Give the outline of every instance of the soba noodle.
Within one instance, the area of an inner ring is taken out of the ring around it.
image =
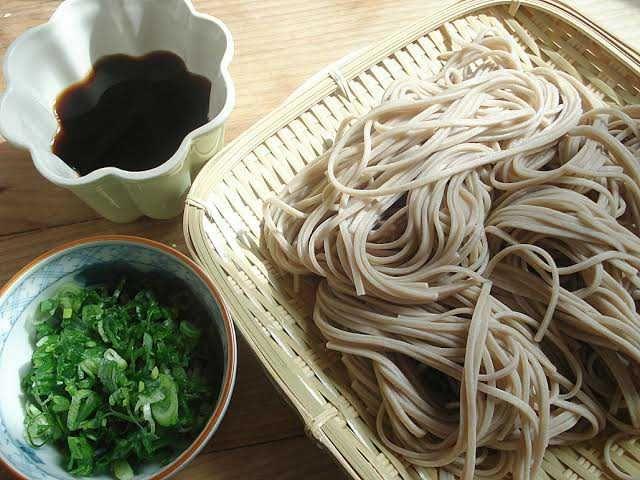
[[[624,435],[640,434],[640,318],[636,307],[640,292],[640,106],[612,109],[570,75],[548,68],[534,67],[511,41],[489,32],[449,56],[441,72],[431,79],[408,78],[394,83],[385,93],[380,104],[362,117],[345,119],[331,148],[292,179],[278,196],[266,202],[262,240],[265,251],[279,268],[297,275],[314,274],[324,278],[317,289],[314,319],[330,348],[342,352],[353,388],[371,416],[383,444],[416,466],[441,467],[463,478],[512,476],[515,480],[535,478],[549,445],[566,445],[593,438],[611,424]],[[621,478],[632,478],[615,465],[608,450],[604,455],[609,468]]]

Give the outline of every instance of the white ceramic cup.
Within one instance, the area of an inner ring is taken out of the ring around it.
[[[228,70],[233,52],[233,41],[228,28],[218,19],[195,11],[189,0],[66,0],[59,7],[48,22],[25,32],[7,50],[4,65],[4,72],[7,88],[0,100],[0,134],[13,144],[29,150],[35,166],[43,176],[58,186],[69,189],[101,215],[114,222],[130,222],[143,215],[160,219],[171,218],[181,213],[186,195],[197,172],[222,146],[225,122],[234,106],[235,92]],[[58,127],[54,111],[55,98],[68,86],[83,79],[97,60],[106,55],[121,53],[137,56],[156,50],[173,51],[184,60],[189,71],[207,77],[212,83],[209,107],[209,122],[188,134],[183,140],[175,154],[157,167],[145,171],[131,172],[113,167],[102,168],[81,177],[52,152],[51,144]]]

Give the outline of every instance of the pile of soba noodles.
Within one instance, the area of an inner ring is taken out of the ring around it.
[[[537,67],[509,40],[489,32],[448,56],[440,74],[428,79],[408,78],[391,84],[378,106],[362,117],[344,120],[330,149],[293,178],[279,195],[266,202],[262,235],[263,249],[279,268],[297,275],[313,274],[322,277],[316,293],[314,320],[331,349],[341,352],[355,391],[367,410],[384,445],[416,466],[441,467],[467,480],[475,477],[530,479],[539,473],[546,448],[588,440],[610,427],[604,459],[619,478],[633,478],[611,460],[611,444],[623,435],[640,435],[640,275],[640,105],[613,109],[573,77],[551,68]]]

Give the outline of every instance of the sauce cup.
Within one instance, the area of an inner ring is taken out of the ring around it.
[[[189,0],[66,0],[59,7],[48,22],[25,32],[7,50],[3,69],[8,88],[0,98],[0,134],[16,146],[28,149],[36,169],[52,183],[70,190],[102,216],[114,222],[130,222],[143,215],[159,219],[173,218],[181,213],[186,195],[197,172],[223,146],[224,124],[233,108],[235,99],[234,86],[228,71],[233,51],[233,39],[228,29],[219,19],[196,12]],[[188,70],[211,80],[208,122],[190,133],[184,138],[175,154],[155,168],[136,172],[107,166],[81,177],[52,152],[52,142],[58,128],[54,105],[59,94],[72,84],[84,79],[96,61],[104,56],[117,53],[139,56],[157,50],[166,50],[175,53],[185,61]]]

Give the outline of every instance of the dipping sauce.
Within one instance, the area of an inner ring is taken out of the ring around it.
[[[175,54],[167,51],[156,51],[140,57],[119,54],[106,56],[97,61],[85,79],[67,88],[56,100],[55,111],[60,126],[53,142],[53,152],[79,174],[84,175],[100,168],[110,166],[129,171],[141,171],[156,167],[168,160],[176,151],[186,135],[209,121],[208,114],[211,83],[207,78],[188,71],[183,60]]]

